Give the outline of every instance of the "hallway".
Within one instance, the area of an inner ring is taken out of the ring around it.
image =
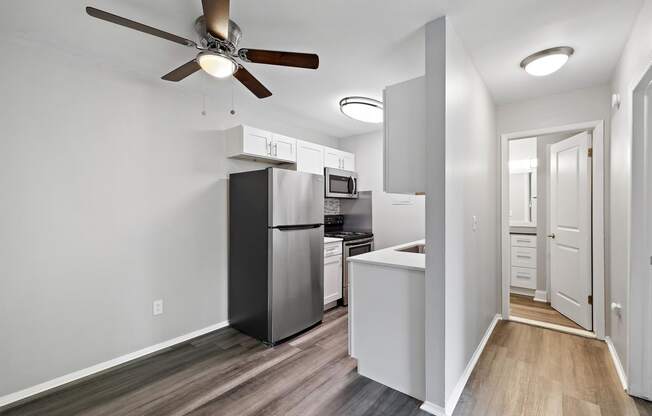
[[[643,416],[652,415],[652,403],[634,399],[623,391],[605,342],[514,322],[499,321],[467,384],[453,416],[510,415],[558,415],[577,416],[590,415],[613,416]]]

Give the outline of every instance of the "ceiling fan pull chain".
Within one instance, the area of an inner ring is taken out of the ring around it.
[[[201,114],[204,116],[208,115],[207,114],[206,107],[206,96],[205,92],[202,92],[202,110]]]
[[[230,113],[231,115],[235,115],[236,113],[234,106],[234,79],[235,78],[231,77],[231,108]]]

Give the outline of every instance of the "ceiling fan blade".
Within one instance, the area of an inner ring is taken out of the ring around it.
[[[234,73],[234,77],[237,79],[255,95],[259,98],[265,98],[270,96],[273,94],[247,70],[243,66],[239,66],[238,70]]]
[[[199,70],[200,66],[195,58],[170,72],[162,77],[163,80],[176,82],[180,81]]]
[[[313,69],[317,69],[319,66],[319,57],[315,54],[290,52],[250,49],[243,48],[238,51],[239,58],[249,62],[274,65],[286,66]]]
[[[135,21],[130,20],[114,14],[91,7],[86,7],[86,11],[90,16],[116,24],[152,35],[186,46],[196,47],[197,45],[194,41],[145,25]]]
[[[207,29],[210,34],[220,39],[224,40],[228,40],[229,30],[230,0],[202,0],[202,5]]]

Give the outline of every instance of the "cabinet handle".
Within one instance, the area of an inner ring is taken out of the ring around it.
[[[266,146],[267,148],[267,153],[270,157],[272,154],[272,146],[271,142],[267,142]]]
[[[274,156],[277,156],[278,155],[277,148],[278,148],[278,144],[276,143],[274,143]]]

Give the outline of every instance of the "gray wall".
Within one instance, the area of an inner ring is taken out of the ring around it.
[[[380,249],[395,245],[425,238],[425,196],[400,196],[400,199],[407,199],[413,202],[407,205],[395,205],[394,200],[395,196],[383,192],[383,135],[382,131],[372,133],[340,139],[340,145],[341,149],[354,153],[356,157],[356,169],[359,179],[359,190],[364,191],[372,191],[372,213],[375,248]]]
[[[445,396],[448,403],[453,391],[492,320],[500,310],[500,289],[501,285],[499,247],[500,233],[498,209],[499,203],[499,173],[498,144],[496,140],[495,107],[490,94],[449,20],[446,29],[446,62],[445,173]],[[472,227],[474,215],[479,219],[476,231]]]
[[[623,312],[620,317],[612,311],[608,312],[607,330],[612,339],[627,373],[630,366],[628,354],[629,295],[630,215],[630,203],[632,172],[631,158],[632,146],[631,118],[632,114],[632,91],[652,61],[652,2],[646,1],[643,6],[615,71],[611,86],[612,91],[621,95],[621,108],[613,113],[611,131],[611,181],[609,189],[611,194],[610,203],[611,218],[610,229],[611,242],[610,247],[610,256],[611,260],[609,272],[610,276],[607,302],[616,302],[622,304]],[[641,363],[630,363],[634,365],[641,365]]]
[[[73,53],[43,47],[28,41],[2,38],[3,63],[0,67],[0,231],[0,396],[1,396],[226,320],[227,244],[227,179],[229,172],[261,168],[263,164],[225,159],[224,141],[218,130],[243,122],[300,138],[337,146],[337,139],[294,126],[302,122],[257,99],[238,95],[238,118],[228,115],[231,83],[207,80],[213,88],[207,103],[208,116],[201,116],[202,96],[185,92],[183,85],[166,84],[154,75],[147,79],[118,71],[118,66],[97,65]],[[152,300],[164,299],[164,315],[152,317]]]

